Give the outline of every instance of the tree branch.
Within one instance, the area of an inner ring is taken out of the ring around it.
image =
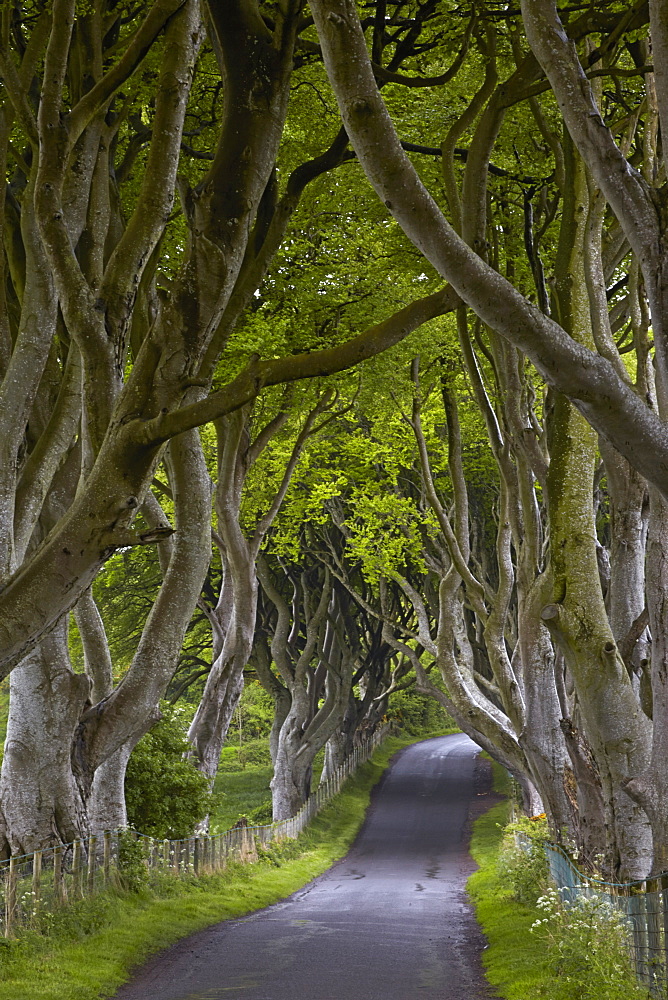
[[[413,243],[487,324],[525,353],[548,382],[569,397],[585,418],[664,494],[668,497],[668,442],[663,423],[616,374],[610,362],[577,343],[458,238],[423,185],[403,150],[374,80],[356,9],[350,0],[313,0],[311,7],[318,28],[327,69],[347,131],[370,182]]]
[[[376,355],[400,342],[423,323],[453,309],[458,301],[451,289],[445,288],[406,307],[384,321],[338,347],[266,361],[255,359],[227,386],[202,401],[157,417],[143,424],[140,432],[141,442],[147,444],[162,442],[187,429],[212,421],[255,398],[262,389],[268,386],[341,372]]]
[[[86,127],[99,111],[105,108],[118,90],[133,74],[171,17],[185,4],[188,0],[156,0],[125,49],[121,58],[79,101],[70,112],[68,124],[70,143],[74,145]]]

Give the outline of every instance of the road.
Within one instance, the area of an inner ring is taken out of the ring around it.
[[[467,851],[471,812],[484,801],[485,775],[476,759],[479,750],[465,735],[452,735],[412,745],[399,754],[377,788],[364,827],[347,856],[290,898],[242,919],[223,922],[181,942],[152,959],[116,996],[116,1000],[339,1000],[491,1000],[493,994],[482,973],[479,956],[484,944],[464,891],[465,878],[474,869]]]

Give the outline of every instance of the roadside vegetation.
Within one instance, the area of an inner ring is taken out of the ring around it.
[[[549,885],[545,855],[540,848],[540,841],[546,832],[543,823],[524,819],[519,824],[529,841],[528,851],[516,848],[513,833],[518,824],[509,823],[510,803],[503,800],[474,823],[470,852],[480,868],[468,880],[468,891],[475,905],[477,917],[490,944],[482,956],[486,972],[497,996],[506,1000],[647,1000],[649,994],[639,986],[624,948],[619,916],[597,900],[589,900],[569,908],[560,903],[557,891]],[[494,763],[495,787],[500,792],[509,792],[504,770]]]

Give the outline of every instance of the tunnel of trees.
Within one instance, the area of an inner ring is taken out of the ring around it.
[[[4,174],[0,260],[0,668],[10,696],[0,782],[0,856],[20,853],[126,823],[124,780],[129,754],[160,717],[163,700],[190,705],[187,755],[210,786],[248,673],[272,701],[273,817],[291,816],[309,793],[314,756],[325,750],[325,775],[385,717],[391,693],[413,683],[516,777],[528,813],[546,812],[553,833],[624,880],[668,868],[668,294],[665,132],[668,128],[668,19],[661,1],[556,3],[551,0],[338,0],[88,1],[5,2],[0,25],[0,159]]]

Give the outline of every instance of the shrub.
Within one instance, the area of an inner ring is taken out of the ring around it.
[[[258,826],[270,824],[272,821],[272,803],[271,799],[267,799],[258,806],[247,812],[246,817],[250,825]]]
[[[274,706],[272,697],[256,680],[248,679],[245,684],[239,703],[235,711],[232,725],[230,729],[230,739],[234,739],[234,733],[241,728],[242,744],[249,741],[267,737],[271,729],[274,717]]]
[[[195,826],[210,810],[212,801],[207,778],[196,769],[192,761],[184,757],[189,749],[186,714],[180,707],[162,704],[163,718],[150,732],[139,741],[128,762],[125,784],[126,801],[129,824],[142,833],[156,838],[180,839],[190,836]]]
[[[454,722],[439,702],[430,696],[420,694],[412,687],[405,690],[399,690],[392,694],[389,701],[388,718],[397,722],[400,727],[408,734],[414,736],[420,736],[450,728],[454,728]]]
[[[223,747],[220,760],[220,771],[228,773],[232,773],[244,770],[246,767],[271,766],[271,758],[268,740],[260,738],[246,743],[240,747],[234,744],[228,744]]]
[[[543,844],[550,837],[545,816],[530,818],[524,816],[507,826],[504,832],[504,839],[499,859],[500,875],[511,887],[514,898],[519,902],[533,905],[546,890],[548,883],[549,870]]]
[[[147,887],[149,882],[149,872],[146,862],[146,855],[144,842],[136,838],[133,832],[127,831],[119,835],[118,869],[122,887],[131,892],[138,892],[142,889]]]
[[[579,895],[571,902],[562,901],[556,889],[550,889],[536,901],[539,915],[530,930],[544,939],[555,963],[555,979],[549,995],[550,1000],[602,1000],[640,1000],[648,995],[637,983],[628,947],[628,929],[624,915],[601,892],[589,896]]]

